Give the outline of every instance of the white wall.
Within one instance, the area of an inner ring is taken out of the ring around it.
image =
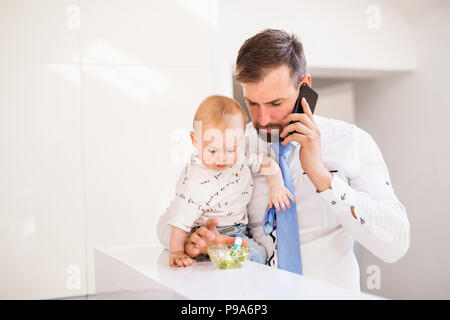
[[[85,244],[85,212],[84,208],[82,118],[80,87],[80,65],[72,63],[72,54],[79,52],[78,30],[69,31],[65,28],[66,18],[65,12],[71,1],[2,1],[0,7],[0,221],[0,298],[44,298],[58,296],[83,294],[86,290],[86,281],[79,282],[80,289],[66,290],[67,272],[82,272],[84,281],[87,266]],[[71,78],[64,78],[55,70],[62,70]]]
[[[354,96],[353,83],[350,81],[330,81],[324,83],[321,79],[317,80],[316,79],[311,82],[313,87],[318,94],[319,98],[315,109],[314,114],[330,118],[342,120],[348,123],[355,123],[355,115]]]
[[[370,81],[356,81],[355,86],[355,94],[356,124],[370,133],[381,148],[392,179],[392,184],[398,197],[406,207],[411,227],[411,245],[406,255],[395,264],[385,264],[364,249],[360,250],[359,260],[361,267],[361,288],[369,292],[392,298],[415,299],[433,298],[446,299],[450,298],[450,240],[449,236],[450,216],[450,172],[449,168],[450,158],[450,108],[449,85],[450,63],[448,59],[450,55],[450,4],[447,0],[421,3],[416,2],[411,9],[417,9],[410,14],[412,30],[415,35],[415,46],[417,54],[417,71],[410,74]],[[366,270],[369,265],[380,266],[381,289],[369,290],[366,285],[368,277]]]
[[[155,223],[168,201],[182,164],[179,158],[186,153],[183,148],[187,135],[179,136],[190,127],[195,107],[212,91],[211,8],[209,1],[147,1],[143,0],[121,1],[2,0],[0,4],[0,254],[0,298],[46,298],[81,295],[95,292],[93,248],[113,244],[140,243],[156,243]]]

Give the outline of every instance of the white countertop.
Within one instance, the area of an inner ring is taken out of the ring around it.
[[[96,248],[96,279],[103,279],[96,282],[97,291],[102,291],[105,281],[114,282],[117,288],[132,290],[150,290],[154,287],[161,292],[166,290],[175,296],[188,299],[224,300],[231,299],[346,299],[380,299],[380,297],[343,288],[292,273],[253,262],[248,260],[240,269],[217,269],[213,263],[208,260],[199,261],[191,267],[170,267],[168,263],[168,251],[158,245],[126,245]],[[127,285],[123,283],[132,278],[134,274],[136,280],[129,280]],[[133,281],[138,284],[132,285]]]

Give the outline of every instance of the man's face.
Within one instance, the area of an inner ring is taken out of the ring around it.
[[[298,88],[304,81],[310,85],[310,75],[306,75],[297,86],[293,85],[290,75],[289,68],[285,65],[272,70],[260,81],[256,83],[243,83],[242,85],[246,104],[250,112],[253,124],[260,134],[260,130],[267,130],[268,135],[267,140],[264,134],[260,136],[270,142],[270,134],[278,135],[284,126],[288,124],[285,118],[293,111],[294,105],[298,96]]]

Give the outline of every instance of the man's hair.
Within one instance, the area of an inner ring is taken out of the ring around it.
[[[217,95],[213,95],[204,99],[198,107],[194,116],[194,130],[195,128],[195,121],[201,121],[204,125],[208,123],[218,127],[226,127],[231,119],[239,115],[242,119],[242,124],[244,129],[248,119],[247,115],[241,105],[235,100],[231,98],[223,96]]]
[[[282,65],[287,65],[290,71],[290,77],[296,87],[306,73],[306,60],[301,42],[293,34],[289,34],[283,30],[271,29],[267,29],[246,40],[239,50],[236,62],[235,81],[242,83],[256,83],[263,79],[267,72]]]

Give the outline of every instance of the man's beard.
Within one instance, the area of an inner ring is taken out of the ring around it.
[[[279,136],[284,127],[283,125],[279,124],[270,124],[265,126],[261,126],[257,123],[253,122],[253,124],[258,134],[259,138],[268,143],[282,141],[282,138]],[[271,129],[270,133],[266,130]]]

